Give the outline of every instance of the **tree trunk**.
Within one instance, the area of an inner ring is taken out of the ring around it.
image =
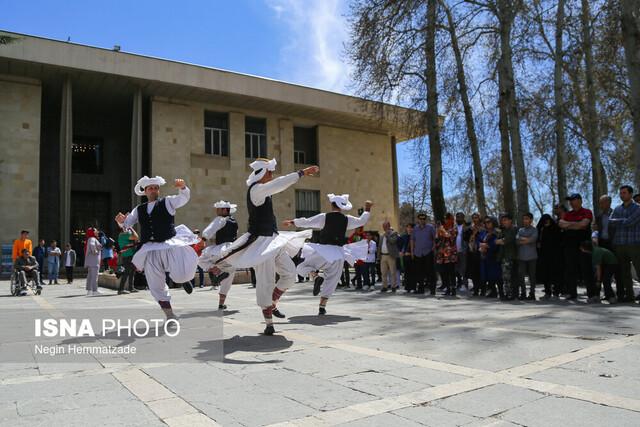
[[[596,109],[596,100],[594,80],[594,73],[591,30],[591,17],[590,13],[589,0],[581,0],[582,9],[581,14],[582,38],[585,66],[585,83],[586,94],[585,98],[586,116],[583,122],[585,125],[585,136],[591,156],[592,170],[592,186],[593,190],[592,199],[594,212],[598,206],[598,200],[601,195],[607,194],[607,183],[605,171],[601,161],[600,152],[600,147],[598,131],[598,119]]]
[[[443,172],[438,111],[438,96],[437,87],[435,43],[437,12],[437,0],[428,0],[427,11],[427,19],[425,49],[427,90],[427,108],[426,117],[429,141],[430,159],[430,184],[432,207],[435,219],[444,220],[445,209],[445,203],[443,191],[443,180],[442,176]]]
[[[463,62],[452,14],[445,2],[440,2],[446,13],[449,31],[457,69],[457,76],[458,88],[463,106],[465,118],[466,130],[472,156],[472,160],[474,179],[474,186],[478,210],[482,217],[486,216],[486,201],[484,189],[484,180],[479,150],[479,146],[474,121],[472,108],[469,101],[468,90]]]
[[[502,75],[499,73],[499,98],[498,102],[499,116],[499,128],[501,147],[501,168],[502,176],[503,210],[513,215],[515,210],[515,198],[513,189],[512,166],[509,136],[509,128],[507,108],[507,102],[503,88],[504,84]]]
[[[501,52],[499,73],[503,75],[503,86],[508,118],[509,135],[511,140],[511,150],[515,175],[517,194],[517,222],[520,223],[523,214],[529,212],[529,196],[528,185],[521,140],[519,115],[516,97],[511,45],[511,31],[514,19],[517,12],[514,2],[506,0],[498,0],[498,17],[500,24],[499,32],[500,36],[500,46]]]
[[[566,145],[564,127],[564,120],[563,79],[563,35],[565,16],[565,0],[558,0],[556,17],[555,38],[554,69],[554,102],[556,150],[557,185],[558,191],[559,203],[563,203],[567,195],[566,168],[567,162]]]
[[[630,89],[628,98],[630,102],[633,126],[633,133],[632,146],[634,158],[634,174],[635,188],[640,188],[640,21],[640,2],[633,0],[621,0],[621,15],[622,37]]]

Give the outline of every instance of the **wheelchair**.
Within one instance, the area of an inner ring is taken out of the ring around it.
[[[31,274],[26,274],[26,282],[24,286],[20,286],[20,271],[14,270],[11,276],[10,283],[10,294],[13,296],[22,296],[27,295],[27,291],[31,290],[33,294],[40,295],[42,291],[39,281],[39,271],[35,270],[38,274],[35,275]]]

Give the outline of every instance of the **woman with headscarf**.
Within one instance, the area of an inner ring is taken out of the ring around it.
[[[102,247],[97,238],[97,230],[91,227],[86,230],[86,235],[84,255],[84,265],[88,270],[86,284],[87,296],[94,296],[100,294],[97,287],[98,275],[101,259],[101,253]]]
[[[561,231],[554,219],[548,214],[544,214],[540,219],[537,225],[538,231],[538,255],[537,274],[538,282],[544,284],[544,299],[549,299],[553,296],[558,297],[562,294],[562,264]]]
[[[456,244],[457,230],[455,225],[454,216],[450,213],[446,213],[444,223],[439,224],[436,233],[436,239],[435,243],[436,253],[436,263],[442,280],[442,284],[446,290],[445,295],[456,296],[456,283],[455,268],[457,261],[457,248]]]
[[[497,229],[498,223],[497,218],[486,216],[483,223],[484,228],[479,231],[476,237],[476,244],[481,257],[480,268],[480,296],[496,297],[498,295],[497,286],[501,284],[501,265],[497,258],[498,248],[495,242],[497,238]],[[489,295],[486,294],[487,288],[489,289]]]

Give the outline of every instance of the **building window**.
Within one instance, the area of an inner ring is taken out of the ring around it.
[[[301,164],[318,165],[318,160],[317,129],[316,127],[307,128],[301,127],[294,127],[294,163]]]
[[[103,141],[101,138],[97,138],[74,136],[74,141],[72,145],[72,173],[89,174],[103,174]]]
[[[296,212],[296,217],[311,217],[320,213],[320,191],[312,190],[295,190]]]
[[[204,124],[204,135],[205,153],[210,155],[227,157],[229,154],[229,141],[228,118],[228,114],[205,111]]]
[[[258,157],[267,158],[266,128],[266,119],[255,118],[249,117],[245,117],[245,154],[246,158],[251,159],[260,158]]]

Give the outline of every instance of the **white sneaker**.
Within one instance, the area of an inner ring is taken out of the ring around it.
[[[87,297],[92,296],[93,296],[93,291],[89,290],[88,290],[86,295]]]
[[[94,296],[95,295],[99,295],[103,293],[98,290],[95,291],[93,291]]]

